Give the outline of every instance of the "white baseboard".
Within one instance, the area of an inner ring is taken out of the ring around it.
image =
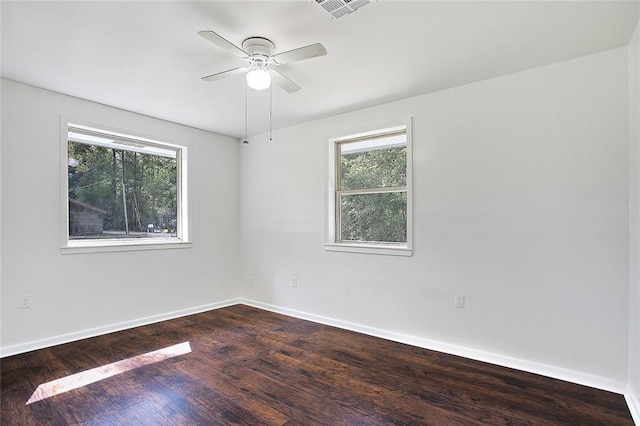
[[[624,396],[628,407],[631,413],[633,419],[636,425],[640,425],[640,395],[632,390],[631,386],[627,385],[626,392],[625,390]]]
[[[241,298],[240,303],[266,310],[331,326],[414,346],[463,357],[492,364],[515,369],[570,382],[624,395],[626,383],[619,381],[578,371],[567,369],[523,359],[511,357],[489,352],[482,351],[471,348],[445,343],[363,325],[335,319],[268,304],[253,300]]]
[[[145,317],[132,320],[61,335],[11,346],[0,348],[0,358],[66,343],[92,337],[158,322],[221,308],[233,305],[240,303],[240,297],[223,301],[199,306],[181,310]]]

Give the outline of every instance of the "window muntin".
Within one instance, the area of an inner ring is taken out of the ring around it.
[[[101,245],[162,244],[186,241],[185,207],[183,184],[183,159],[186,149],[182,147],[68,123],[67,128],[66,155],[67,173],[66,186],[68,195],[65,204],[67,208],[66,247],[79,247]]]
[[[408,148],[406,127],[370,134],[351,139],[347,138],[335,142],[335,243],[382,244],[406,247],[408,239],[408,202],[407,194]]]

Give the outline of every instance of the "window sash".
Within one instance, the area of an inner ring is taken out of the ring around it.
[[[336,226],[335,233],[335,242],[340,243],[348,243],[371,244],[387,244],[391,245],[398,244],[406,245],[406,241],[367,241],[343,239],[342,232],[343,223],[342,214],[342,195],[367,195],[389,193],[399,194],[402,193],[407,193],[406,187],[396,187],[394,188],[376,188],[361,190],[353,190],[337,191],[335,201]],[[408,218],[407,220],[406,226],[408,229]]]
[[[343,154],[348,154],[368,152],[400,147],[408,147],[407,140],[407,133],[406,129],[389,132],[376,133],[369,136],[364,136],[347,139],[336,142],[335,156],[334,160],[335,168],[334,172],[335,180],[335,187],[337,191],[347,191],[342,189],[342,173],[341,162]],[[368,149],[364,149],[350,150],[345,153],[342,146],[356,143],[367,142],[376,140],[393,138],[395,136],[404,136],[404,142],[400,143],[392,143],[374,146]],[[362,190],[378,188],[395,188],[393,187],[378,187],[366,188],[358,188],[355,190]],[[406,188],[406,180],[404,185],[401,186]],[[408,161],[408,156],[405,157]]]

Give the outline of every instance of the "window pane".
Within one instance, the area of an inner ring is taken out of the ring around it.
[[[177,162],[175,158],[129,151],[110,147],[68,141],[69,239],[132,238],[177,237]]]
[[[407,201],[406,192],[392,192],[390,193],[356,194],[341,194],[340,199],[341,231],[340,240],[345,241],[395,242],[407,242]]]
[[[341,149],[340,168],[340,190],[376,188],[406,186],[406,145],[388,148],[378,149],[345,153],[345,149]]]

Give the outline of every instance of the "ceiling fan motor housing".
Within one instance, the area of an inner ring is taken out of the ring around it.
[[[242,49],[250,55],[249,61],[251,65],[265,66],[268,64],[269,60],[274,54],[275,46],[273,42],[265,38],[259,37],[251,37],[244,40],[242,44]]]

